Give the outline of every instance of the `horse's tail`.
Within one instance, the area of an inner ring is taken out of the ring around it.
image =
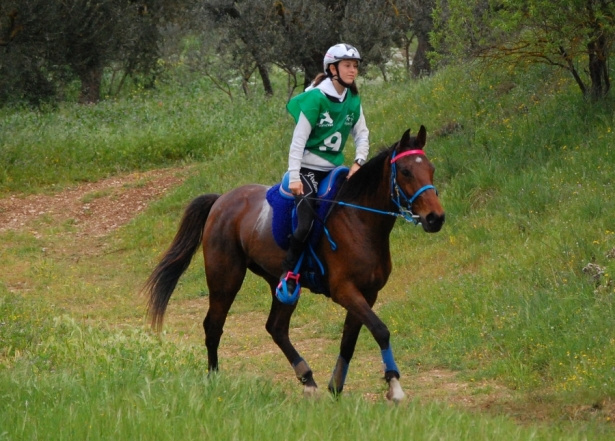
[[[192,201],[186,209],[175,237],[159,263],[145,283],[143,291],[148,297],[148,315],[154,328],[160,330],[162,326],[164,315],[171,295],[175,288],[180,277],[188,267],[201,242],[205,224],[213,204],[221,196],[217,194],[206,194],[198,197]]]

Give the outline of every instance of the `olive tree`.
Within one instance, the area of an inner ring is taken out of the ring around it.
[[[61,1],[35,0],[3,0],[0,4],[0,94],[0,101],[14,97],[27,99],[33,102],[60,93],[63,84],[74,79],[80,82],[80,103],[96,102],[100,96],[100,87],[104,69],[112,65],[117,65],[128,75],[153,72],[156,66],[161,24],[171,20],[184,10],[190,0],[65,0]]]
[[[346,42],[357,46],[367,64],[383,65],[390,59],[392,47],[399,38],[402,31],[399,25],[401,18],[393,6],[393,2],[383,2],[379,0],[311,0],[285,0],[281,1],[245,0],[206,0],[203,5],[218,26],[228,32],[226,43],[219,48],[224,54],[233,53],[232,59],[241,59],[245,63],[251,62],[261,76],[265,93],[273,94],[267,73],[267,66],[276,65],[289,74],[289,94],[298,85],[297,73],[303,73],[303,87],[307,85],[322,69],[322,59],[327,48],[339,42]]]
[[[434,33],[437,49],[459,56],[474,57],[487,61],[543,63],[569,71],[583,94],[595,100],[604,98],[611,87],[608,72],[608,62],[615,35],[615,3],[611,0],[560,0],[556,2],[549,0],[439,0],[435,18],[439,30]]]

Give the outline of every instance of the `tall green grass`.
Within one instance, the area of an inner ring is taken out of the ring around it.
[[[297,393],[287,391],[265,379],[229,372],[208,376],[199,351],[192,347],[167,343],[139,330],[113,331],[81,325],[65,315],[37,323],[45,335],[37,341],[37,347],[17,353],[4,360],[0,374],[0,391],[3,405],[0,411],[0,439],[142,439],[146,440],[191,439],[257,440],[266,439],[416,439],[468,440],[483,439],[528,440],[558,440],[607,439],[606,434],[594,427],[564,431],[559,429],[522,427],[503,417],[489,417],[468,414],[442,406],[414,401],[398,406],[369,402],[358,396],[349,396],[339,400],[326,395],[314,400],[305,400]],[[24,306],[13,301],[1,305],[3,313],[16,312]]]
[[[51,185],[63,185],[81,181],[94,181],[113,174],[135,170],[143,170],[198,160],[203,161],[223,152],[249,147],[245,144],[254,140],[254,134],[264,131],[276,132],[276,125],[283,114],[283,105],[271,105],[263,99],[248,100],[240,99],[230,102],[200,82],[195,82],[194,86],[172,93],[168,89],[134,98],[103,102],[90,106],[67,103],[54,110],[41,111],[21,110],[0,110],[0,192],[17,191],[32,192]]]
[[[3,191],[33,191],[121,171],[195,162],[194,174],[178,188],[107,241],[114,254],[84,260],[78,268],[40,255],[46,240],[12,234],[1,235],[2,257],[16,267],[25,259],[31,279],[29,301],[20,302],[0,284],[4,305],[15,305],[0,330],[6,344],[0,377],[4,398],[12,402],[0,415],[23,432],[4,429],[9,439],[75,429],[68,437],[148,437],[172,438],[171,421],[178,421],[178,437],[257,438],[267,431],[277,438],[328,438],[331,433],[369,439],[381,436],[408,439],[595,439],[612,436],[607,414],[599,412],[600,403],[614,399],[615,339],[613,302],[615,263],[609,253],[615,246],[615,203],[611,195],[615,163],[611,147],[615,138],[613,100],[595,105],[584,101],[571,80],[541,68],[498,71],[451,68],[417,83],[360,84],[373,147],[392,145],[408,127],[416,131],[422,123],[428,127],[427,153],[437,167],[435,182],[447,214],[444,230],[432,236],[400,223],[391,234],[394,271],[377,304],[378,313],[392,332],[392,343],[402,374],[440,368],[456,370],[467,382],[488,378],[552,409],[553,424],[567,431],[521,428],[504,419],[489,419],[416,403],[396,408],[369,404],[350,394],[339,401],[302,402],[296,394],[247,375],[235,379],[228,370],[215,380],[204,377],[203,353],[154,339],[140,331],[119,333],[80,323],[67,326],[67,318],[38,327],[37,320],[63,313],[49,305],[75,299],[88,303],[104,296],[106,309],[86,312],[88,323],[116,322],[133,329],[143,311],[127,311],[132,297],[174,235],[181,211],[190,199],[204,192],[222,192],[251,181],[273,185],[285,170],[292,123],[284,111],[284,98],[224,101],[204,86],[180,91],[164,90],[143,98],[104,103],[94,107],[67,106],[48,113],[6,112],[0,115],[0,183]],[[306,293],[299,305],[292,326],[314,323],[314,338],[339,339],[343,313],[322,308],[325,302]],[[263,285],[250,277],[231,313],[268,310],[270,301]],[[208,295],[198,255],[171,301]],[[587,426],[559,426],[568,406],[596,406],[595,421]],[[25,407],[26,397],[9,385],[18,383],[44,404],[55,392],[67,394],[55,412],[42,405],[33,413]],[[361,333],[356,358],[378,351],[370,335]],[[582,270],[591,262],[604,268],[597,280]],[[248,407],[261,409],[265,416],[257,420],[249,416]],[[169,361],[165,367],[147,358],[151,352]],[[62,348],[73,337],[76,342],[68,357]],[[92,412],[71,403],[94,403]],[[237,419],[228,423],[222,415],[229,410]],[[59,334],[60,345],[49,345],[49,339]],[[148,387],[159,398],[142,397]],[[60,428],[55,419],[74,422]],[[358,375],[351,364],[349,382]],[[66,359],[80,361],[68,367]],[[230,398],[219,391],[233,391]]]

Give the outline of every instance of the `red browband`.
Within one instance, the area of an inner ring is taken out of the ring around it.
[[[425,155],[424,151],[420,149],[414,149],[416,150],[412,150],[406,151],[394,157],[391,161],[391,163],[393,163],[402,157],[414,154],[421,155]]]

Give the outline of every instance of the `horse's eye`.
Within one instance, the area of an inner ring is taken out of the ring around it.
[[[401,174],[405,177],[410,177],[411,175],[410,171],[406,169],[402,169],[401,172]]]

